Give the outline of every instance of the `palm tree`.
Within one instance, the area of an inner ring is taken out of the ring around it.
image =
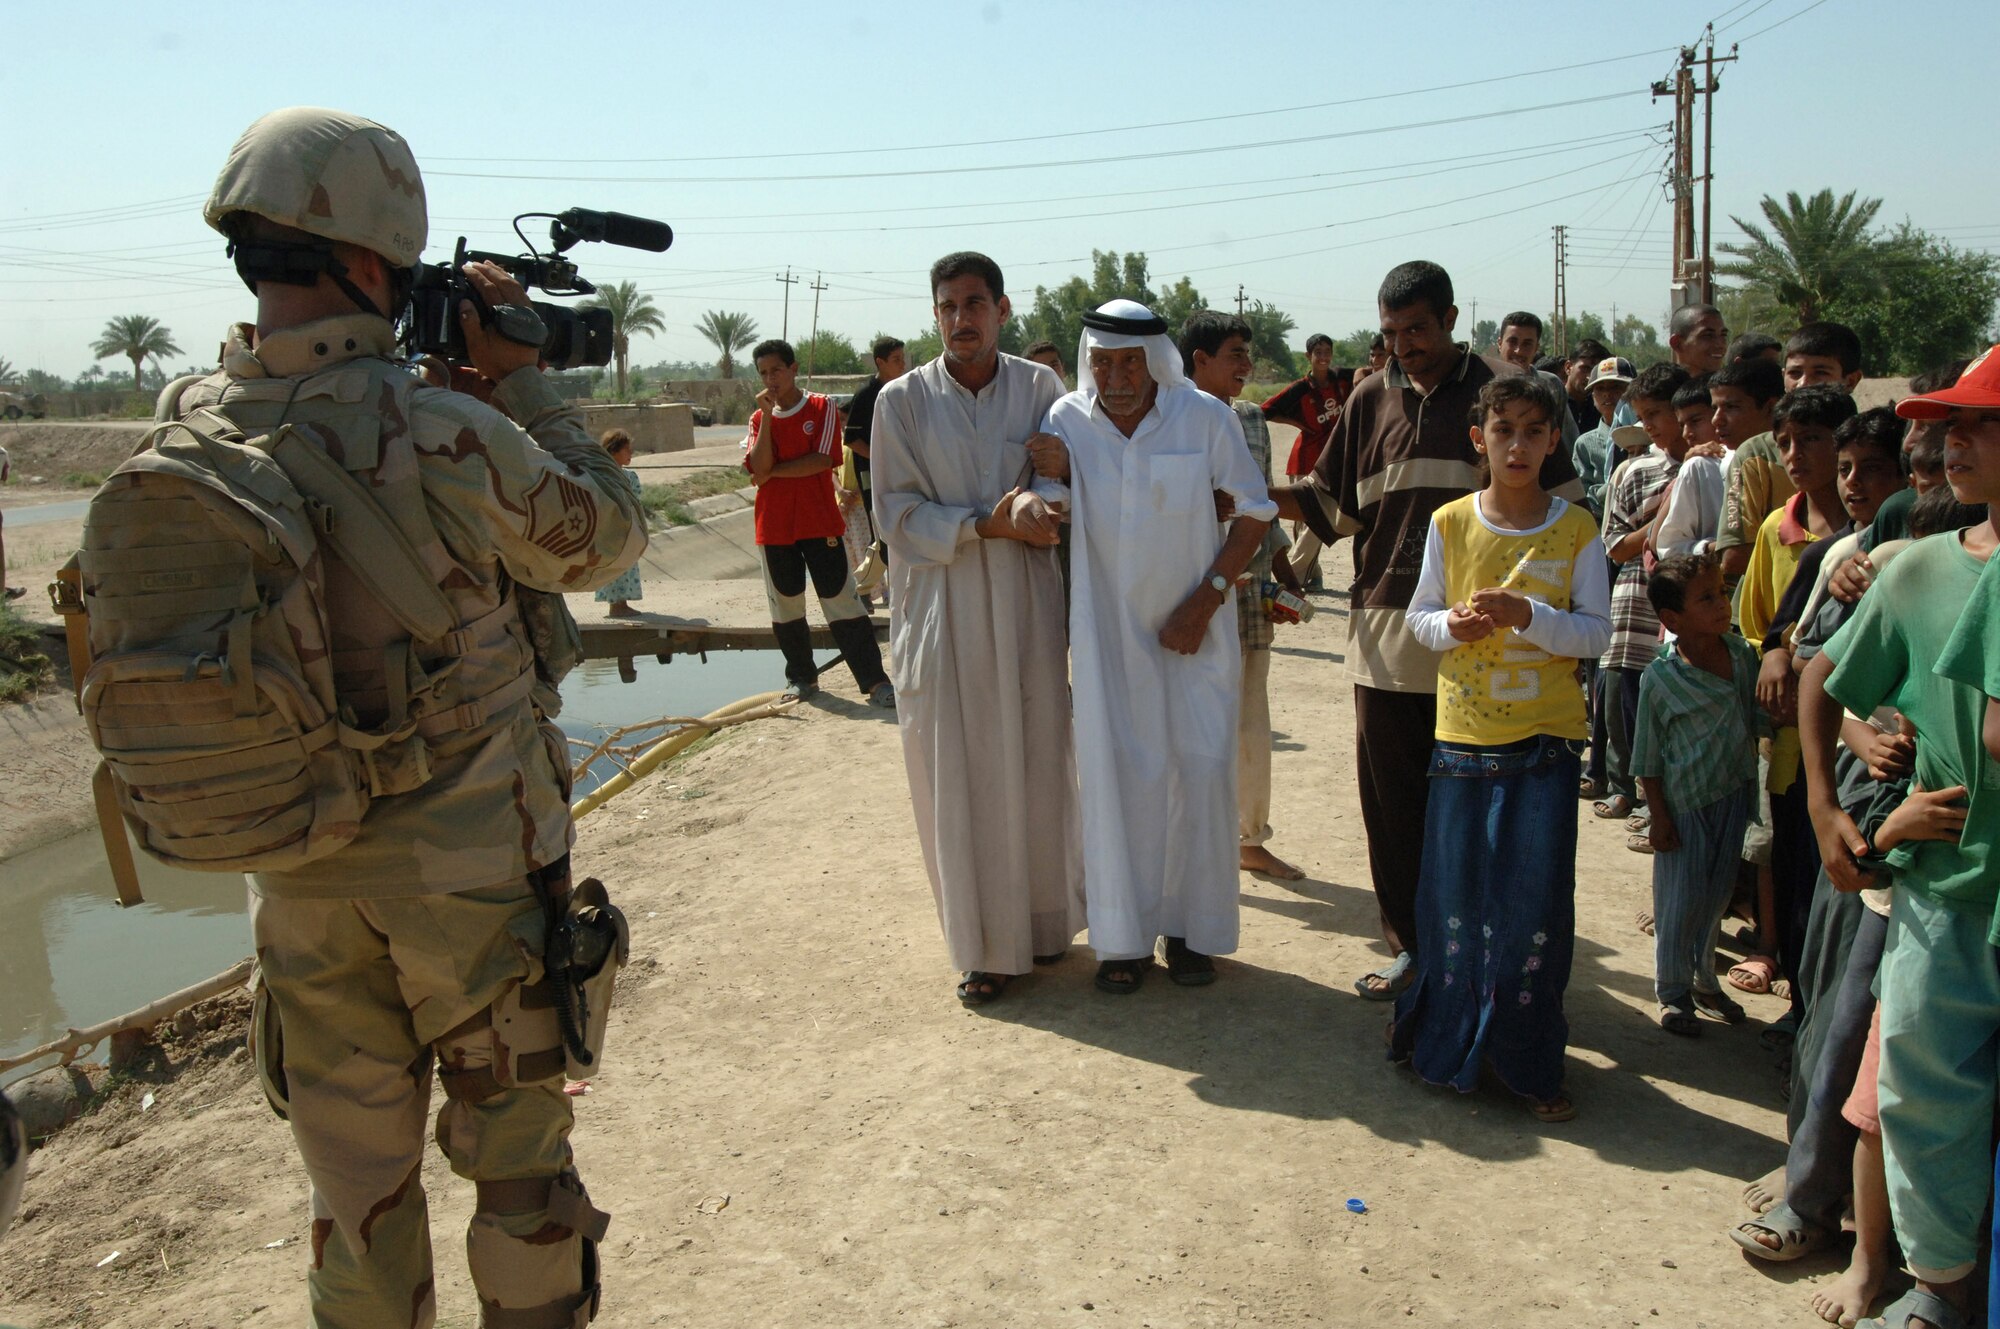
[[[583,303],[583,308],[605,308],[611,313],[613,329],[613,347],[616,366],[617,396],[626,397],[630,335],[634,334],[665,332],[664,318],[649,296],[640,292],[635,282],[625,281],[600,288],[597,295]]]
[[[1818,321],[1829,304],[1841,297],[1862,294],[1881,285],[1877,260],[1881,255],[1881,243],[1867,233],[1881,205],[1881,199],[1857,200],[1853,190],[1836,200],[1828,188],[1806,199],[1789,191],[1783,205],[1768,195],[1759,204],[1770,231],[1732,216],[1732,220],[1749,238],[1749,243],[1720,246],[1737,260],[1717,267],[1720,274],[1744,278],[1752,285],[1764,287],[1779,304],[1795,309],[1800,324]]]
[[[721,354],[718,364],[719,376],[724,379],[734,379],[734,351],[753,342],[757,334],[755,321],[747,314],[718,311],[708,311],[696,325],[696,330],[718,348]]]
[[[110,318],[92,350],[99,359],[117,355],[127,356],[133,363],[135,390],[142,387],[142,370],[145,359],[183,354],[181,348],[173,341],[170,331],[153,318],[141,314]]]
[[[7,383],[15,377],[15,370],[10,360],[0,356],[0,383]]]

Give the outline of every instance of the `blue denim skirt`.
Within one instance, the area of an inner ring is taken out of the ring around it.
[[[1573,958],[1579,755],[1570,740],[1541,736],[1494,748],[1439,742],[1434,747],[1418,897],[1416,978],[1396,1004],[1392,1049],[1397,1060],[1407,1060],[1427,1082],[1472,1091],[1487,1063],[1509,1089],[1542,1103],[1562,1095],[1567,1026],[1563,1003]]]

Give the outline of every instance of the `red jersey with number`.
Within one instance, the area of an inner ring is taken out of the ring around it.
[[[807,476],[771,478],[757,489],[755,501],[755,538],[758,545],[786,545],[809,539],[839,539],[845,531],[845,521],[836,502],[833,468]],[[774,411],[772,423],[773,461],[780,464],[817,453],[828,457],[836,469],[843,458],[836,408],[827,396],[808,393],[793,408]],[[750,416],[745,444],[746,459],[760,432],[763,412],[760,408]]]
[[[1325,387],[1317,386],[1309,376],[1296,381],[1264,403],[1262,408],[1268,420],[1295,425],[1301,430],[1287,461],[1286,474],[1297,479],[1312,472],[1326,443],[1331,437],[1345,403],[1353,388],[1353,370],[1336,367],[1329,370],[1329,381]]]

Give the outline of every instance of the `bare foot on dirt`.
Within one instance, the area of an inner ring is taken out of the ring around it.
[[[1239,849],[1239,869],[1244,871],[1262,874],[1283,881],[1303,880],[1306,874],[1303,870],[1280,859],[1263,847],[1245,845]]]
[[[1840,1325],[1844,1329],[1853,1329],[1860,1317],[1866,1314],[1879,1293],[1885,1271],[1858,1255],[1832,1284],[1814,1291],[1809,1301],[1814,1312],[1829,1323]]]
[[[1785,1169],[1781,1166],[1748,1184],[1743,1191],[1743,1201],[1753,1214],[1763,1214],[1784,1197]]]
[[[612,603],[607,612],[607,617],[618,618],[636,618],[642,615],[626,601],[618,601]]]

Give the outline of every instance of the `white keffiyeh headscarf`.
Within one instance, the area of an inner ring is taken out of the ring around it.
[[[1089,366],[1090,350],[1144,347],[1149,371],[1160,392],[1187,384],[1181,354],[1168,333],[1166,322],[1139,302],[1121,298],[1108,301],[1097,309],[1084,314],[1077,358],[1077,386],[1080,391],[1093,394],[1097,389]]]

